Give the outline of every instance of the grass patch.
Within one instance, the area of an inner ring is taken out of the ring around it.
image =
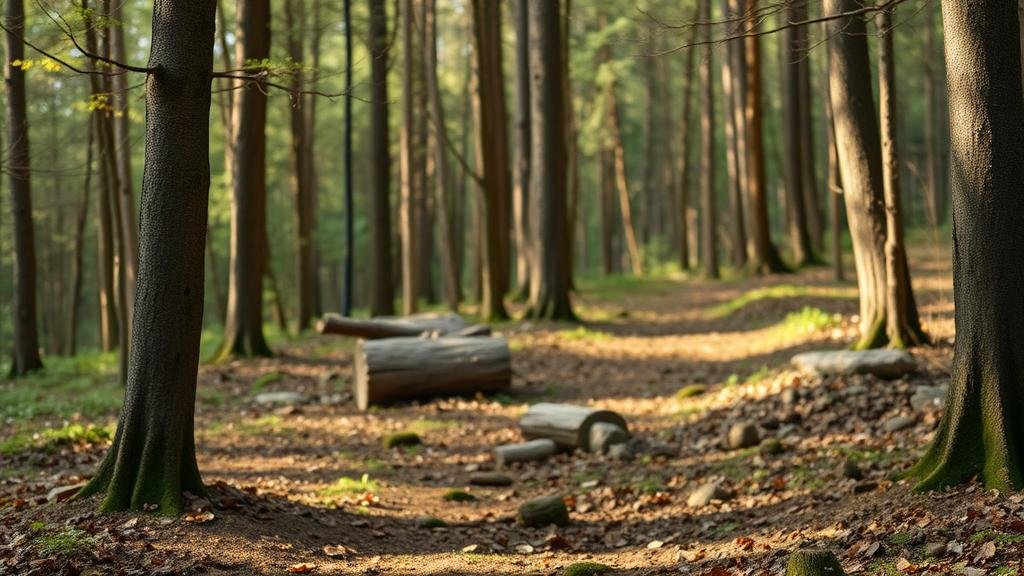
[[[429,432],[452,429],[457,427],[461,424],[455,420],[441,420],[426,418],[420,418],[409,424],[406,428],[406,432],[423,435]]]
[[[590,576],[608,573],[614,570],[609,566],[594,562],[580,562],[569,565],[563,572],[561,576]]]
[[[40,417],[71,419],[76,416],[89,419],[116,413],[122,404],[124,392],[117,379],[117,357],[115,353],[86,353],[73,358],[53,357],[47,358],[45,370],[30,375],[22,379],[0,382],[0,419],[26,420]]]
[[[1024,535],[1004,532],[992,529],[987,529],[971,535],[971,542],[976,544],[989,541],[993,541],[998,546],[1012,545],[1017,543],[1024,542]]]
[[[283,376],[281,373],[274,371],[272,372],[264,373],[251,383],[250,390],[252,394],[258,394],[265,390],[266,387],[281,380]]]
[[[35,544],[43,555],[69,557],[78,555],[91,549],[96,544],[96,540],[86,532],[78,529],[68,529],[56,534],[42,535],[35,539]]]
[[[383,446],[387,449],[391,449],[397,447],[408,447],[422,445],[422,440],[418,434],[414,432],[401,432],[386,436],[382,441]]]
[[[18,432],[0,442],[0,454],[11,455],[34,449],[52,452],[64,446],[79,445],[91,445],[104,443],[110,440],[113,436],[115,429],[113,425],[105,426],[85,425],[77,424],[66,424],[59,428],[46,429],[40,432]]]
[[[832,315],[818,308],[805,306],[799,311],[790,313],[780,322],[770,329],[772,336],[781,339],[789,339],[819,332],[840,325],[841,321],[841,315]]]
[[[674,397],[679,400],[687,399],[705,394],[708,390],[708,386],[701,384],[690,384],[680,389],[675,393]]]
[[[376,493],[379,488],[378,484],[370,479],[369,475],[364,473],[359,479],[348,477],[342,477],[330,485],[318,491],[320,497],[328,500],[332,500],[346,496],[359,495],[367,492]]]
[[[737,297],[709,309],[707,315],[713,318],[723,318],[739,311],[748,306],[761,301],[777,299],[811,297],[844,299],[857,297],[855,287],[811,286],[787,284],[779,284],[749,291]]]
[[[574,329],[568,330],[560,330],[557,334],[560,339],[567,341],[584,341],[595,342],[612,340],[613,336],[608,333],[603,331],[590,329],[584,326],[579,326]]]

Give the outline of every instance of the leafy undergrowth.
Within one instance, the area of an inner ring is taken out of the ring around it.
[[[580,307],[609,320],[579,331],[559,325],[509,323],[499,328],[512,340],[515,377],[511,392],[495,397],[441,399],[358,412],[347,389],[351,344],[344,340],[312,336],[279,342],[279,358],[202,367],[197,418],[200,467],[211,490],[204,499],[189,499],[190,515],[173,519],[131,514],[95,515],[96,500],[47,502],[51,488],[81,483],[102,455],[106,436],[56,445],[29,444],[15,456],[0,455],[0,573],[77,574],[86,573],[265,574],[560,574],[606,566],[609,574],[780,575],[788,550],[815,546],[833,549],[850,575],[931,574],[1007,575],[1020,573],[1024,549],[1024,498],[987,492],[975,484],[923,496],[891,478],[918,458],[941,414],[933,406],[912,406],[914,393],[947,380],[949,348],[916,351],[922,370],[891,383],[869,377],[811,378],[787,370],[788,357],[808,347],[845,345],[852,319],[844,297],[813,298],[813,304],[764,307],[756,325],[736,325],[741,312],[715,321],[709,311],[738,295],[719,295],[704,284],[664,278],[646,289],[640,280],[609,282],[594,296],[584,291]],[[529,403],[539,400],[591,404],[623,413],[635,438],[633,460],[577,453],[496,470],[489,452],[497,444],[522,440],[515,423]],[[520,503],[553,493],[565,497],[572,523],[562,528],[525,528],[513,522]],[[106,429],[111,413],[99,410],[67,424],[83,426],[57,435],[78,438]],[[724,447],[730,425],[753,425],[761,442],[737,451]],[[471,486],[472,473],[493,470],[509,476],[509,487]],[[259,405],[255,392],[292,391],[303,400],[285,405]],[[691,495],[710,481],[721,484],[723,499],[691,503]],[[419,444],[385,446],[385,439],[415,432]],[[728,283],[733,293],[765,288],[763,281]],[[623,313],[617,290],[630,291],[629,315]],[[829,286],[813,271],[802,284]],[[917,295],[926,307],[935,295],[923,290]]]

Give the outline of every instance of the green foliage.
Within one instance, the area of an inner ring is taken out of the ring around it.
[[[262,374],[252,383],[250,389],[251,393],[256,394],[260,393],[269,385],[277,382],[282,379],[282,373],[274,371]]]
[[[680,389],[675,393],[674,397],[679,400],[691,398],[705,394],[709,388],[705,385],[701,384],[690,384]]]
[[[96,545],[96,539],[81,529],[67,529],[55,534],[41,535],[35,539],[35,544],[42,555],[51,556],[72,557],[88,551]]]
[[[992,529],[986,529],[972,535],[970,539],[972,543],[981,543],[989,541],[993,541],[997,546],[1004,546],[1024,542],[1024,535],[1004,532]]]
[[[474,495],[462,490],[456,489],[447,490],[442,496],[442,500],[450,502],[468,502],[478,500]]]
[[[798,311],[790,313],[779,323],[772,328],[772,332],[780,338],[791,338],[803,335],[815,333],[839,325],[842,316],[829,314],[819,308],[805,306]]]
[[[563,572],[561,576],[590,576],[608,573],[614,570],[609,566],[594,562],[580,562],[569,565]]]
[[[78,415],[84,418],[94,418],[115,413],[123,399],[123,390],[118,382],[116,373],[117,357],[115,353],[85,353],[72,358],[62,357],[48,357],[44,370],[18,380],[0,382],[0,418],[17,420],[43,417],[63,419],[70,419]]]
[[[580,326],[571,330],[563,330],[558,332],[558,338],[569,341],[607,341],[611,339],[612,335],[606,332],[590,329],[584,326]]]
[[[406,432],[422,435],[434,431],[446,430],[455,428],[459,426],[459,422],[455,420],[441,420],[426,418],[420,418],[408,424],[406,428]]]
[[[382,443],[385,448],[390,449],[397,447],[407,447],[420,445],[422,441],[419,435],[414,432],[401,432],[386,436],[383,440]]]
[[[448,524],[443,520],[439,518],[431,516],[424,516],[416,519],[416,526],[420,528],[424,528],[428,529],[446,527]]]
[[[851,287],[810,286],[806,285],[779,284],[763,288],[752,290],[712,308],[708,311],[708,315],[713,318],[723,318],[739,311],[755,303],[767,300],[814,297],[823,298],[857,298],[856,289]]]
[[[85,425],[77,424],[67,424],[59,428],[45,429],[40,432],[34,432],[24,431],[15,433],[0,442],[0,454],[11,455],[31,450],[55,451],[63,446],[76,445],[90,445],[108,442],[114,435],[114,426],[103,426]]]
[[[342,477],[329,486],[318,491],[318,495],[323,498],[328,500],[335,499],[346,496],[359,495],[367,492],[376,493],[379,488],[376,482],[372,481],[368,474],[364,474],[358,479],[347,477]]]

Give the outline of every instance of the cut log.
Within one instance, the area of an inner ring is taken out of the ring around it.
[[[522,462],[546,459],[558,452],[558,447],[554,441],[546,438],[542,438],[522,443],[508,444],[496,447],[493,451],[493,456],[496,463],[503,466],[509,464],[517,462]]]
[[[625,420],[619,415],[611,411],[564,404],[541,403],[533,405],[521,419],[519,424],[523,434],[527,439],[548,438],[556,442],[559,447],[568,450],[579,449],[592,452],[590,432],[593,425],[600,422],[616,425],[626,433],[628,439],[628,427]]]
[[[448,335],[470,328],[460,315],[450,314],[418,314],[409,316],[381,317],[370,319],[356,319],[333,314],[325,314],[317,323],[317,331],[322,334],[336,334],[368,339],[374,339],[418,336],[424,334]],[[481,335],[475,332],[471,335]]]
[[[442,334],[442,336],[449,337],[473,337],[492,336],[492,331],[489,326],[481,324],[475,324],[447,334]]]
[[[504,338],[455,337],[435,339],[411,337],[359,341],[354,356],[353,392],[359,409],[365,410],[372,404],[384,404],[413,399],[452,395],[468,395],[506,391],[510,388],[512,373],[509,346]]]
[[[591,426],[589,434],[589,449],[593,452],[602,454],[606,453],[611,446],[629,441],[630,437],[629,433],[624,429],[616,424],[605,422],[596,422]]]

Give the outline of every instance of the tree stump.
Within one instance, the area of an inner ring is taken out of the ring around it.
[[[611,411],[564,404],[540,403],[532,406],[521,419],[519,425],[523,434],[527,439],[548,438],[554,441],[559,447],[570,451],[578,448],[587,451],[594,451],[603,447],[591,445],[591,430],[596,423],[604,423],[616,426],[625,433],[625,440],[629,437],[627,422],[619,415]]]
[[[808,549],[810,550],[799,550],[791,554],[787,563],[786,576],[846,576],[844,570],[833,553],[827,550]]]
[[[401,337],[376,340],[360,341],[354,355],[354,368],[353,391],[359,410],[365,410],[372,404],[384,404],[419,398],[507,391],[510,387],[512,372],[508,343],[502,338],[457,337],[433,339],[429,338]]]
[[[368,339],[374,339],[417,336],[427,334],[476,336],[489,334],[489,329],[484,327],[487,334],[483,334],[479,326],[469,326],[462,317],[456,314],[419,314],[401,317],[379,317],[371,319],[356,319],[333,314],[325,314],[316,324],[317,331],[322,334],[336,334]],[[469,332],[459,334],[463,331]]]
[[[568,510],[561,496],[554,495],[543,497],[526,502],[521,505],[517,517],[517,522],[528,527],[541,527],[551,525],[564,526],[569,523],[569,517]]]
[[[502,466],[512,463],[539,460],[545,459],[557,453],[559,448],[554,441],[546,438],[542,438],[523,443],[509,444],[496,447],[493,451],[493,456],[496,463]]]

